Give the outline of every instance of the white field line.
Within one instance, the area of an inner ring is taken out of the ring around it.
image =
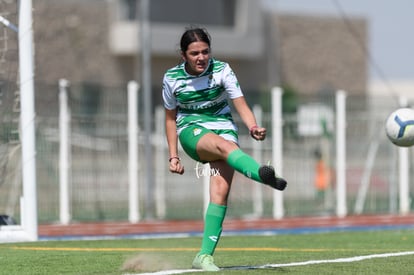
[[[354,262],[372,259],[377,258],[384,258],[401,256],[414,255],[414,251],[407,251],[405,252],[388,253],[380,254],[374,254],[370,255],[358,256],[346,258],[342,258],[327,260],[317,260],[301,262],[297,262],[284,264],[269,264],[261,266],[259,267],[262,268],[267,268],[272,267],[270,268],[279,267],[299,266],[315,264],[332,263],[337,263]]]
[[[300,266],[317,264],[334,263],[338,263],[355,262],[377,258],[381,258],[396,257],[401,256],[414,255],[414,251],[407,251],[405,252],[387,253],[358,256],[346,258],[342,258],[326,260],[316,260],[300,262],[296,262],[283,264],[268,264],[260,266],[252,266],[248,269],[257,269],[276,268],[281,267]],[[200,272],[203,270],[193,269],[184,269],[180,270],[167,270],[155,272],[146,273],[126,274],[124,275],[164,275],[181,274],[193,272]]]

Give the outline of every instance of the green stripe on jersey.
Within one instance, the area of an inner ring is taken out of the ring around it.
[[[198,102],[209,101],[213,101],[219,97],[224,90],[224,88],[219,86],[213,88],[198,90],[188,91],[184,91],[177,94],[177,99],[180,103],[184,104],[188,104]]]
[[[179,119],[177,123],[177,127],[180,128],[186,125],[199,124],[214,122],[224,122],[233,121],[231,115],[228,114],[211,116],[202,114],[192,114],[194,115],[189,115],[183,116]]]

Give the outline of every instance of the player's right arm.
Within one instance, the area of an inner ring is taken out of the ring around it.
[[[165,108],[165,124],[166,134],[169,151],[169,170],[174,173],[183,174],[184,172],[184,167],[181,163],[178,153],[178,139],[176,125],[176,113],[177,113],[176,109],[170,110]]]

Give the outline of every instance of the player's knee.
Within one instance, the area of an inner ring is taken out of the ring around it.
[[[217,204],[226,205],[227,203],[228,196],[230,191],[230,186],[231,184],[221,177],[214,177],[211,182],[210,196],[212,201]]]
[[[222,155],[227,156],[229,153],[237,148],[237,144],[236,146],[233,142],[223,139],[223,140],[217,143],[216,146],[218,150],[219,150]]]

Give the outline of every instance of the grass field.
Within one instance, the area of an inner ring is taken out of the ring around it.
[[[294,234],[263,236],[223,236],[214,256],[217,265],[225,268],[217,274],[385,274],[414,274],[414,230],[386,230],[378,231],[342,232],[310,234]],[[28,243],[14,243],[0,244],[0,274],[16,275],[33,274],[135,274],[169,270],[159,274],[183,274],[171,272],[191,269],[191,262],[200,245],[200,238],[189,238],[97,240],[91,241],[44,241]],[[198,273],[200,272],[187,272],[186,274]]]

